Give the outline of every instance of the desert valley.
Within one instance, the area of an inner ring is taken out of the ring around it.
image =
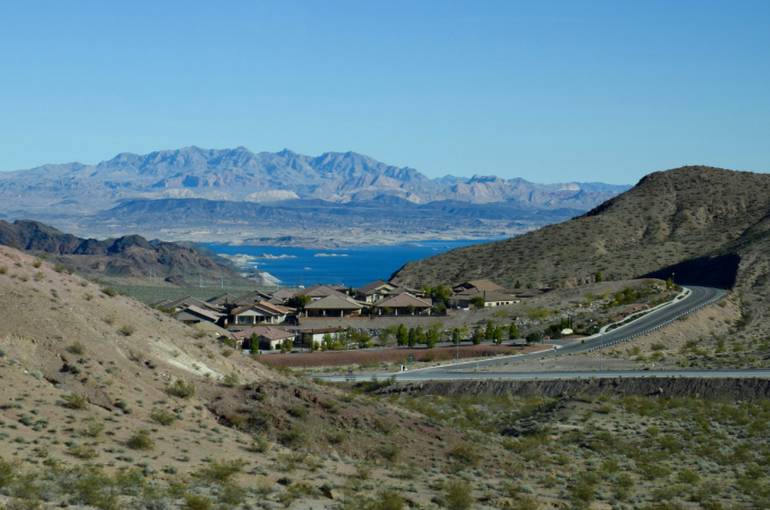
[[[759,0],[692,2],[522,1],[316,2],[134,0],[130,2],[3,2],[0,10],[0,510],[770,510],[770,3]]]

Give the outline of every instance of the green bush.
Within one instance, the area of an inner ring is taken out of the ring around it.
[[[300,430],[296,428],[292,428],[284,431],[278,434],[278,441],[283,445],[289,447],[296,447],[302,445],[307,439],[305,434]]]
[[[86,445],[74,445],[69,447],[67,451],[68,454],[73,456],[82,460],[89,460],[97,457],[98,453],[95,449]]]
[[[455,480],[447,483],[445,487],[445,494],[444,499],[445,507],[450,510],[466,510],[471,508],[473,504],[472,489],[466,480]]]
[[[463,467],[473,467],[477,465],[479,461],[479,456],[470,445],[464,443],[454,447],[453,449],[449,451],[449,457],[456,463]]]
[[[195,477],[199,479],[207,482],[224,483],[228,481],[236,474],[242,471],[245,464],[242,460],[232,460],[230,461],[214,462],[202,468],[195,473]]]
[[[175,414],[163,409],[155,409],[150,413],[150,418],[155,422],[161,425],[168,426],[176,421],[176,416]]]
[[[88,402],[86,397],[82,395],[73,393],[62,397],[63,401],[64,401],[63,406],[70,409],[78,410],[82,410],[86,408]]]
[[[152,439],[148,430],[140,430],[136,432],[127,440],[126,445],[128,447],[135,450],[149,450],[154,448],[154,443]]]
[[[213,502],[207,497],[200,495],[189,494],[185,496],[185,502],[183,506],[184,510],[210,510],[213,506]]]
[[[228,374],[223,378],[223,382],[224,386],[229,387],[234,387],[239,385],[239,378],[237,374],[233,372]]]
[[[166,387],[166,391],[169,395],[184,399],[191,398],[195,393],[195,386],[191,383],[187,383],[181,379],[176,379],[173,384]]]
[[[402,510],[406,504],[404,500],[395,490],[388,489],[380,492],[376,497],[375,501],[367,510]]]
[[[6,487],[12,483],[15,477],[17,470],[15,466],[8,462],[0,458],[0,488]]]

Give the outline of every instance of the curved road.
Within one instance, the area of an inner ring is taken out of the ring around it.
[[[514,358],[508,357],[497,357],[484,360],[453,364],[424,370],[429,371],[458,370],[466,369],[471,366],[480,368],[508,364],[513,358],[517,361],[524,359],[536,359],[588,352],[628,341],[662,328],[681,317],[717,301],[726,295],[727,291],[718,288],[690,286],[686,288],[690,293],[681,299],[676,300],[633,321],[605,333],[594,335],[579,342],[572,343],[551,351],[520,355]]]
[[[390,373],[317,376],[321,379],[329,381],[360,381],[392,377],[400,381],[505,379],[516,380],[574,379],[604,377],[770,377],[770,370],[678,370],[644,371],[530,372],[476,371],[480,368],[488,368],[526,359],[538,359],[586,352],[628,341],[661,328],[685,315],[719,300],[727,294],[726,290],[708,287],[691,286],[686,288],[688,294],[613,330],[589,337],[581,341],[548,351],[521,355],[496,357],[487,359],[462,362],[404,372]]]

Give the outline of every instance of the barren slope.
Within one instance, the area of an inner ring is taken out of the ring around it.
[[[399,472],[428,461],[435,471],[412,475],[419,492],[412,497],[424,504],[433,496],[429,486],[442,478],[452,461],[449,451],[465,442],[461,434],[394,406],[272,372],[220,342],[128,298],[113,294],[79,277],[62,272],[28,254],[0,246],[0,506],[9,495],[51,505],[87,504],[109,510],[136,499],[160,499],[164,505],[180,506],[186,498],[198,495],[230,508],[236,502],[258,504],[263,508],[329,508],[352,496],[371,474],[379,482],[368,493],[399,484]],[[226,462],[234,462],[234,474],[225,476]],[[88,484],[88,488],[74,483],[73,477]],[[174,391],[176,381],[184,383]]]
[[[637,277],[686,260],[714,253],[730,247],[747,231],[765,219],[770,209],[770,175],[702,167],[684,167],[674,170],[649,174],[629,191],[601,205],[583,216],[508,240],[454,250],[429,259],[408,264],[394,275],[394,282],[416,286],[439,283],[454,283],[485,276],[510,286],[516,282],[538,286],[573,286],[594,281],[599,273],[605,279],[617,280]],[[735,249],[746,250],[745,245]]]

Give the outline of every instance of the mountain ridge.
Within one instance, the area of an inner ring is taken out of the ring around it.
[[[102,240],[81,238],[36,221],[18,220],[12,223],[0,220],[0,245],[49,258],[84,275],[102,277],[160,277],[170,282],[179,283],[191,277],[245,282],[230,263],[191,247],[179,244],[147,239],[137,234]]]
[[[285,149],[278,152],[252,152],[242,146],[231,149],[208,149],[190,146],[179,149],[161,150],[143,154],[123,152],[110,159],[91,165],[81,163],[49,164],[26,170],[0,173],[0,195],[9,210],[14,205],[24,207],[17,199],[19,194],[35,192],[38,199],[49,204],[64,199],[59,192],[68,191],[69,199],[90,210],[82,195],[88,192],[91,204],[105,208],[124,198],[197,198],[268,201],[270,192],[294,193],[298,198],[315,198],[344,203],[368,198],[377,194],[396,195],[416,203],[450,199],[479,203],[516,200],[527,206],[542,208],[567,207],[587,209],[628,186],[591,183],[536,184],[520,178],[506,179],[494,176],[477,175],[467,178],[448,176],[432,179],[409,166],[396,167],[355,152],[325,152],[317,156],[307,156]],[[95,197],[94,191],[102,191]]]

